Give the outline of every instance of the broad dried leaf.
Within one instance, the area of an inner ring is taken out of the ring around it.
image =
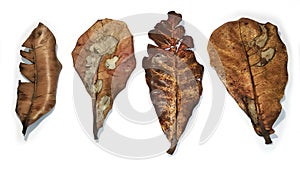
[[[184,27],[178,24],[183,20],[181,14],[178,14],[173,11],[168,13],[168,20],[163,20],[155,26],[155,28],[148,33],[149,36],[158,46],[150,45],[149,43],[147,51],[150,57],[144,57],[143,62],[143,67],[146,73],[146,81],[150,90],[151,99],[156,111],[161,127],[171,144],[168,153],[173,154],[176,148],[177,143],[186,126],[194,108],[198,104],[202,91],[202,79],[204,68],[196,60],[194,53],[192,49],[194,46],[192,37],[186,36]]]
[[[16,112],[20,119],[23,125],[23,129],[22,133],[26,135],[27,128],[32,124],[39,120],[43,116],[49,112],[55,106],[56,100],[56,92],[59,75],[62,68],[62,66],[56,56],[56,41],[54,36],[50,30],[46,26],[41,23],[39,23],[38,27],[34,29],[30,36],[28,38],[23,44],[22,46],[28,48],[29,51],[20,51],[20,55],[32,63],[30,64],[20,63],[20,72],[31,82],[23,82],[19,81],[18,94],[17,104],[16,108]]]
[[[213,32],[209,40],[208,51],[211,60],[211,64],[216,70],[220,78],[226,87],[228,91],[236,101],[241,108],[249,117],[257,134],[264,137],[266,144],[270,144],[272,142],[269,135],[275,132],[272,128],[282,109],[280,101],[284,94],[284,90],[288,79],[287,66],[288,57],[285,46],[279,37],[276,26],[270,23],[262,24],[246,18],[239,19],[241,20],[226,23]]]
[[[103,20],[99,20],[82,35],[78,40],[75,48],[72,53],[74,66],[92,99],[93,113],[93,126],[94,138],[98,140],[98,131],[103,125],[105,119],[108,113],[112,108],[114,99],[121,90],[125,88],[127,80],[134,69],[136,64],[133,45],[133,38],[127,26],[124,22],[110,19],[105,19]]]

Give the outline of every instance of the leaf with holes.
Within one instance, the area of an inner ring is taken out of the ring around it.
[[[211,36],[208,45],[208,51],[211,61],[211,65],[216,69],[217,73],[229,92],[236,101],[242,110],[248,115],[257,134],[264,137],[266,145],[272,142],[269,135],[275,132],[272,128],[282,109],[280,101],[284,94],[285,87],[288,79],[287,66],[288,57],[286,49],[278,34],[277,27],[270,23],[262,24],[250,19],[242,18],[241,20],[226,23],[214,31]]]
[[[156,111],[161,127],[171,144],[168,153],[173,154],[176,148],[177,142],[184,131],[194,108],[198,104],[202,91],[202,77],[204,68],[196,60],[195,55],[192,49],[194,46],[192,37],[185,35],[185,30],[183,26],[179,25],[182,20],[182,15],[172,11],[168,13],[168,20],[163,20],[155,26],[155,28],[148,33],[150,39],[152,39],[158,46],[150,45],[149,43],[147,50],[149,57],[144,57],[143,62],[143,67],[146,73],[146,81],[149,87],[151,99]]]
[[[16,112],[20,119],[23,125],[23,134],[26,135],[27,128],[31,125],[36,122],[48,113],[55,106],[56,100],[56,92],[59,75],[62,68],[62,66],[56,56],[56,41],[54,36],[50,30],[46,26],[41,23],[39,23],[38,27],[34,29],[30,36],[28,38],[23,44],[22,46],[28,48],[25,50],[21,50],[20,54],[32,64],[20,63],[20,72],[31,82],[23,82],[19,81],[18,94],[17,104],[16,108]]]
[[[94,138],[98,140],[98,130],[102,127],[108,113],[112,108],[114,99],[121,90],[125,88],[128,79],[132,71],[134,70],[136,63],[134,55],[133,38],[126,24],[121,21],[109,19],[102,20],[99,20],[82,35],[78,40],[75,48],[72,53],[74,66],[92,99],[93,113],[93,126]]]

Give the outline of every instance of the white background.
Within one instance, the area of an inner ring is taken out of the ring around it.
[[[299,6],[296,1],[241,1],[186,1],[167,0],[149,1],[92,1],[86,0],[78,2],[70,1],[36,1],[32,0],[22,1],[9,0],[0,2],[0,74],[2,78],[0,92],[0,131],[1,135],[0,148],[0,168],[56,168],[60,167],[97,168],[111,167],[140,168],[183,168],[189,166],[189,168],[268,168],[284,168],[288,166],[299,167],[300,135],[300,116],[298,105],[300,63],[299,58],[300,46]],[[231,97],[227,95],[222,119],[214,135],[205,143],[200,145],[199,140],[207,115],[198,114],[195,124],[188,135],[180,145],[176,154],[172,156],[165,154],[149,159],[135,160],[118,157],[104,151],[91,142],[81,127],[77,118],[73,103],[73,83],[74,71],[71,53],[79,36],[98,19],[107,18],[117,19],[132,15],[144,13],[166,13],[170,10],[174,10],[182,14],[184,19],[195,26],[208,38],[214,29],[227,21],[236,20],[242,17],[249,17],[264,23],[269,21],[277,25],[288,50],[289,58],[288,68],[289,72],[289,79],[284,100],[282,104],[286,113],[285,118],[275,129],[278,137],[271,146],[265,146],[262,138],[256,136],[248,119]],[[47,25],[56,37],[58,48],[57,55],[63,66],[59,81],[55,111],[40,124],[31,134],[28,141],[24,141],[21,132],[21,125],[15,113],[17,81],[19,79],[18,64],[20,60],[19,51],[21,45],[40,21]]]

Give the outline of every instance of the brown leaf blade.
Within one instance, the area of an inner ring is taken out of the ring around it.
[[[158,46],[150,45],[149,43],[147,51],[149,56],[143,58],[143,67],[146,73],[145,75],[147,84],[149,87],[151,99],[156,111],[162,129],[171,144],[168,153],[173,154],[176,148],[178,141],[186,126],[194,108],[198,104],[202,91],[202,79],[204,68],[196,60],[194,53],[191,49],[193,46],[193,40],[190,36],[186,36],[184,27],[178,24],[182,21],[182,15],[172,11],[168,13],[168,19],[162,21],[156,25],[154,30],[149,31],[148,35]]]
[[[56,56],[56,41],[54,36],[50,30],[46,26],[41,23],[36,27],[31,34],[22,46],[30,49],[27,51],[20,51],[21,56],[31,62],[31,64],[20,63],[20,72],[31,82],[23,82],[19,81],[18,96],[16,108],[16,112],[21,121],[23,125],[23,129],[22,133],[26,135],[27,128],[49,112],[55,106],[56,98],[56,94],[57,84],[59,76],[62,66]]]
[[[250,19],[242,18],[240,20],[226,23],[214,31],[210,38],[208,46],[208,51],[211,61],[211,65],[216,69],[217,73],[229,92],[244,112],[248,115],[257,134],[264,137],[266,144],[272,143],[269,135],[275,132],[272,128],[281,111],[281,106],[280,101],[284,94],[284,90],[288,79],[287,65],[288,57],[285,46],[279,37],[277,27],[270,23],[262,24]]]
[[[98,131],[102,127],[107,115],[112,108],[114,100],[118,93],[125,88],[128,79],[135,67],[136,63],[134,55],[133,38],[126,24],[121,21],[109,19],[102,19],[104,20],[99,20],[82,35],[78,40],[72,54],[74,66],[92,99],[93,113],[93,126],[94,138],[98,140]]]

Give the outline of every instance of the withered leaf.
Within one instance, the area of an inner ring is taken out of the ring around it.
[[[39,120],[39,119],[50,111],[55,106],[56,100],[56,92],[59,75],[62,68],[62,66],[56,56],[56,41],[54,36],[50,30],[46,26],[41,23],[39,23],[38,27],[34,29],[28,39],[21,45],[29,50],[21,50],[19,54],[33,64],[20,63],[20,71],[30,82],[23,82],[19,81],[18,96],[16,108],[16,112],[21,121],[23,125],[23,129],[22,133],[26,135],[27,128],[32,124]]]
[[[264,137],[266,145],[272,143],[270,136],[275,131],[271,128],[279,115],[282,109],[280,101],[284,94],[284,90],[288,79],[287,66],[288,57],[286,49],[278,34],[277,27],[270,23],[262,24],[250,19],[242,18],[240,20],[226,23],[214,31],[210,38],[208,46],[208,51],[211,61],[211,65],[216,69],[217,73],[229,92],[244,112],[248,115],[257,134]]]
[[[125,88],[128,79],[132,71],[134,70],[136,63],[134,55],[133,38],[126,24],[121,21],[109,19],[102,19],[104,20],[99,20],[82,35],[78,40],[76,46],[73,51],[72,54],[74,66],[92,99],[93,113],[93,126],[94,138],[98,140],[98,131],[103,125],[105,119],[108,113],[112,108],[114,99],[121,90]]]
[[[156,46],[149,44],[147,50],[149,57],[143,57],[143,67],[146,73],[146,81],[148,86],[149,86],[151,99],[156,111],[161,127],[171,144],[168,153],[173,154],[179,139],[182,134],[183,133],[194,108],[198,104],[202,91],[202,79],[204,68],[196,60],[195,55],[192,49],[194,46],[192,37],[185,35],[185,30],[183,26],[179,25],[182,20],[182,15],[172,11],[168,13],[168,20],[163,20],[155,26],[155,28],[148,33],[149,38],[153,40],[158,45]]]

